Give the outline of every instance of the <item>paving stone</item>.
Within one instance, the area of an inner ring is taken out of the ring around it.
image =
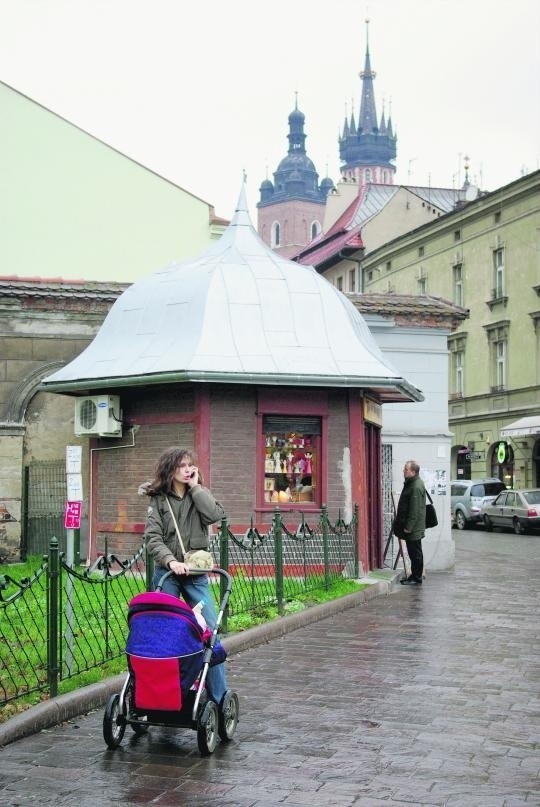
[[[425,805],[429,807],[529,807],[540,804],[540,684],[538,676],[538,580],[540,576],[540,537],[468,531],[456,534],[457,560],[455,572],[431,574],[421,589],[403,589],[235,655],[229,661],[229,677],[240,697],[241,719],[233,742],[219,745],[212,757],[200,758],[195,731],[153,728],[139,739],[128,728],[122,745],[114,752],[105,749],[101,728],[103,711],[96,711],[0,749],[0,807],[26,807],[31,804],[74,807],[218,805],[222,807],[365,807]]]

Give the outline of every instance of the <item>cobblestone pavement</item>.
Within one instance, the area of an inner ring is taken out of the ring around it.
[[[228,675],[241,700],[241,721],[232,743],[218,746],[212,758],[199,757],[195,731],[153,728],[148,735],[136,740],[129,727],[120,749],[107,751],[101,735],[102,710],[0,748],[0,806],[15,807],[32,804],[65,807],[103,807],[113,805],[229,805],[233,807],[334,807],[388,805],[444,805],[450,807],[511,807],[540,805],[539,599],[540,537],[466,531],[455,535],[457,547],[456,572],[430,574],[422,588],[402,588],[398,591],[230,658]]]

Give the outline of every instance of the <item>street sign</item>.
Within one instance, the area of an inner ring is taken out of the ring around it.
[[[82,501],[67,501],[65,506],[64,519],[64,528],[72,530],[81,528]]]
[[[480,461],[484,460],[484,452],[476,451],[470,451],[465,454],[465,456],[466,460],[471,461]]]

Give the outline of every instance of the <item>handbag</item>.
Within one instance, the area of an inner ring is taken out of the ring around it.
[[[438,524],[437,514],[430,495],[426,489],[426,495],[429,499],[429,503],[426,503],[426,520],[425,524],[426,528],[431,528],[437,526]]]
[[[184,561],[191,569],[203,570],[208,571],[214,568],[214,561],[211,553],[205,550],[191,550],[186,552],[185,548],[173,510],[167,495],[166,499],[180,544],[183,555]]]

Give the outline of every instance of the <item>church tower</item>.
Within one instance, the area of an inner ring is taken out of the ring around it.
[[[289,143],[288,154],[280,162],[274,174],[274,184],[268,178],[260,185],[260,200],[257,205],[258,211],[258,232],[263,241],[284,257],[289,257],[311,242],[321,232],[327,194],[334,186],[331,179],[325,177],[319,185],[317,172],[313,163],[307,156],[305,146],[306,135],[304,131],[305,116],[299,109],[296,101],[295,108],[288,117],[289,129],[288,139]]]
[[[380,184],[393,184],[396,169],[392,162],[396,157],[396,146],[397,138],[394,134],[391,117],[386,122],[384,109],[378,124],[373,84],[376,74],[371,68],[369,45],[369,20],[366,20],[366,50],[364,70],[359,74],[362,81],[361,103],[357,125],[353,110],[349,119],[345,118],[342,135],[339,140],[339,154],[343,164],[340,169],[342,180],[346,182],[355,182],[362,186],[367,183]]]

